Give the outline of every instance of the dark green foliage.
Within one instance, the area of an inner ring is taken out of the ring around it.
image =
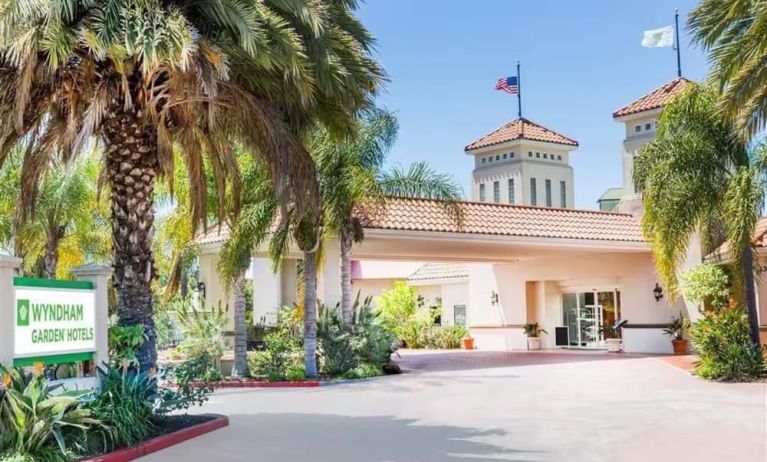
[[[343,378],[348,379],[358,379],[375,377],[380,376],[384,373],[382,369],[378,364],[363,363],[355,368],[350,370],[343,374]]]
[[[139,372],[126,368],[119,369],[109,366],[97,368],[100,386],[93,400],[86,404],[92,416],[100,421],[105,425],[88,434],[88,446],[98,452],[108,452],[119,448],[130,447],[146,439],[151,434],[153,427],[150,419],[158,399],[158,385],[154,377],[146,372]]]
[[[754,346],[750,341],[748,327],[748,320],[743,310],[736,308],[724,308],[720,310],[707,312],[704,318],[695,323],[691,331],[691,336],[700,360],[696,367],[696,373],[705,379],[725,381],[750,381],[762,378],[767,374],[767,368],[761,349]]]
[[[264,376],[269,380],[274,381],[280,381],[288,379],[288,374],[292,372],[292,377],[295,378],[296,374],[294,371],[300,366],[300,357],[301,353],[300,346],[290,334],[288,330],[280,329],[265,336],[266,350],[264,351],[252,352],[249,356],[249,365],[252,372],[257,375]]]
[[[317,335],[321,360],[321,372],[333,376],[340,376],[353,369],[358,365],[358,355],[354,345],[355,340],[351,332],[344,327],[341,319],[340,308],[330,309],[321,305],[317,328]]]
[[[109,355],[113,363],[120,367],[129,367],[138,364],[137,353],[137,349],[146,341],[147,336],[143,325],[132,325],[130,326],[116,325],[109,327],[108,338],[108,343]]]
[[[381,312],[373,307],[371,297],[367,297],[361,304],[359,300],[359,292],[354,304],[353,332],[356,340],[355,345],[360,362],[381,365],[389,362],[397,338],[391,332],[384,328]]]

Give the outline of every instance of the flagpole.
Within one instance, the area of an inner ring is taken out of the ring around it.
[[[675,11],[675,22],[676,44],[675,48],[677,56],[677,76],[680,77],[682,76],[681,66],[680,43],[679,24],[679,20],[678,22],[679,17],[678,8]]]
[[[522,113],[521,90],[521,86],[520,67],[520,63],[521,62],[517,61],[517,83],[518,89],[517,87],[518,105],[518,117],[522,119]]]

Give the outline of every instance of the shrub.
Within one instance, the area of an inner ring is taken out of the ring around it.
[[[257,351],[249,353],[249,366],[252,372],[257,375],[264,376],[269,380],[274,381],[279,381],[286,380],[290,370],[299,367],[300,348],[291,337],[283,331],[276,331],[266,335],[264,339],[266,346],[266,351]]]
[[[296,366],[289,368],[285,378],[289,381],[302,381],[305,377],[305,371],[303,366]]]
[[[350,370],[343,374],[343,378],[348,379],[359,379],[366,378],[375,377],[383,375],[382,367],[376,364],[364,363],[355,368]]]
[[[405,282],[397,281],[392,289],[384,292],[377,298],[377,305],[380,310],[382,323],[385,328],[396,335],[398,339],[403,340],[409,338],[415,340],[411,333],[405,332],[412,319],[415,315],[417,311],[417,304],[416,300],[415,289],[407,285]]]
[[[0,366],[6,388],[0,403],[0,419],[3,423],[3,432],[0,436],[0,448],[9,451],[16,458],[33,457],[33,460],[69,460],[85,449],[77,443],[82,440],[83,433],[101,425],[98,421],[92,418],[88,410],[81,407],[80,394],[65,393],[58,396],[51,396],[45,377],[39,373],[28,379],[19,369],[9,370]]]
[[[333,376],[339,376],[355,368],[358,364],[358,357],[354,345],[354,340],[351,330],[344,327],[341,318],[338,307],[331,309],[321,305],[317,326],[317,335],[319,350],[321,358],[320,367],[323,373]]]
[[[714,309],[719,309],[726,306],[730,295],[730,285],[727,273],[720,266],[708,263],[704,263],[696,266],[682,275],[680,283],[680,292],[687,299],[692,301]]]
[[[215,309],[205,313],[194,308],[188,309],[182,304],[178,310],[179,321],[183,328],[184,338],[178,348],[186,355],[187,360],[182,366],[182,375],[190,381],[199,380],[208,382],[222,379],[219,364],[225,348],[223,333],[227,320],[225,310]],[[180,371],[176,370],[173,375],[178,375]]]
[[[696,373],[701,377],[712,380],[729,381],[751,381],[764,377],[767,370],[761,348],[755,346],[750,342],[747,317],[740,308],[725,308],[708,312],[704,318],[695,323],[691,331],[691,337],[700,359],[696,367]]]
[[[426,347],[438,349],[457,349],[461,348],[461,340],[467,335],[467,331],[465,327],[456,325],[450,326],[433,326],[427,330]]]
[[[88,446],[98,451],[105,452],[120,448],[130,447],[146,439],[151,434],[153,427],[150,419],[157,400],[158,387],[156,381],[150,374],[138,372],[125,368],[119,369],[107,366],[97,368],[100,384],[93,400],[86,404],[93,418],[97,419],[105,425],[88,434]]]
[[[360,305],[358,293],[354,308],[354,322],[353,329],[355,340],[355,346],[360,362],[381,365],[388,363],[394,350],[397,339],[393,333],[384,328],[381,311],[376,309],[372,305],[372,300],[369,296]]]
[[[108,330],[108,348],[110,359],[114,364],[120,367],[128,367],[138,365],[138,361],[135,350],[147,340],[147,336],[144,326],[140,324],[127,326],[117,325],[110,326]]]

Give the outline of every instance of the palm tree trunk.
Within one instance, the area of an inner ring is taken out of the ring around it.
[[[341,291],[341,311],[343,324],[348,327],[351,326],[353,317],[352,284],[352,278],[351,271],[352,259],[351,254],[353,243],[353,236],[349,229],[343,228],[339,234],[340,238]]]
[[[119,325],[144,325],[147,341],[136,350],[141,370],[155,369],[157,356],[155,348],[156,334],[153,316],[153,304],[151,288],[153,273],[153,256],[151,247],[154,233],[154,190],[158,164],[156,131],[142,121],[136,109],[126,110],[119,101],[109,109],[102,131],[106,146],[106,168],[111,191],[113,247],[114,253],[114,282],[118,298],[117,314]]]
[[[743,275],[745,303],[749,326],[749,336],[753,345],[760,347],[761,345],[759,333],[759,327],[756,298],[754,279],[753,253],[749,244],[743,249],[742,254],[741,263]]]
[[[316,253],[304,252],[304,311],[303,315],[304,325],[304,349],[305,377],[314,379],[317,375],[317,360],[316,356],[317,330],[316,322],[317,314],[317,302],[316,261]]]
[[[247,331],[245,311],[245,296],[244,292],[246,280],[242,272],[238,277],[233,286],[234,310],[234,329],[235,333],[234,340],[234,364],[232,372],[232,376],[235,378],[249,377],[250,375],[247,358]]]
[[[55,279],[58,263],[59,256],[58,241],[55,236],[51,236],[46,239],[43,262],[44,260],[44,270],[45,274],[48,279]]]

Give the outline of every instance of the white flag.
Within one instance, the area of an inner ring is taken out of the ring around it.
[[[673,45],[674,31],[672,25],[657,29],[644,31],[644,35],[641,44],[644,47],[648,47],[652,48],[657,47],[668,47]]]

